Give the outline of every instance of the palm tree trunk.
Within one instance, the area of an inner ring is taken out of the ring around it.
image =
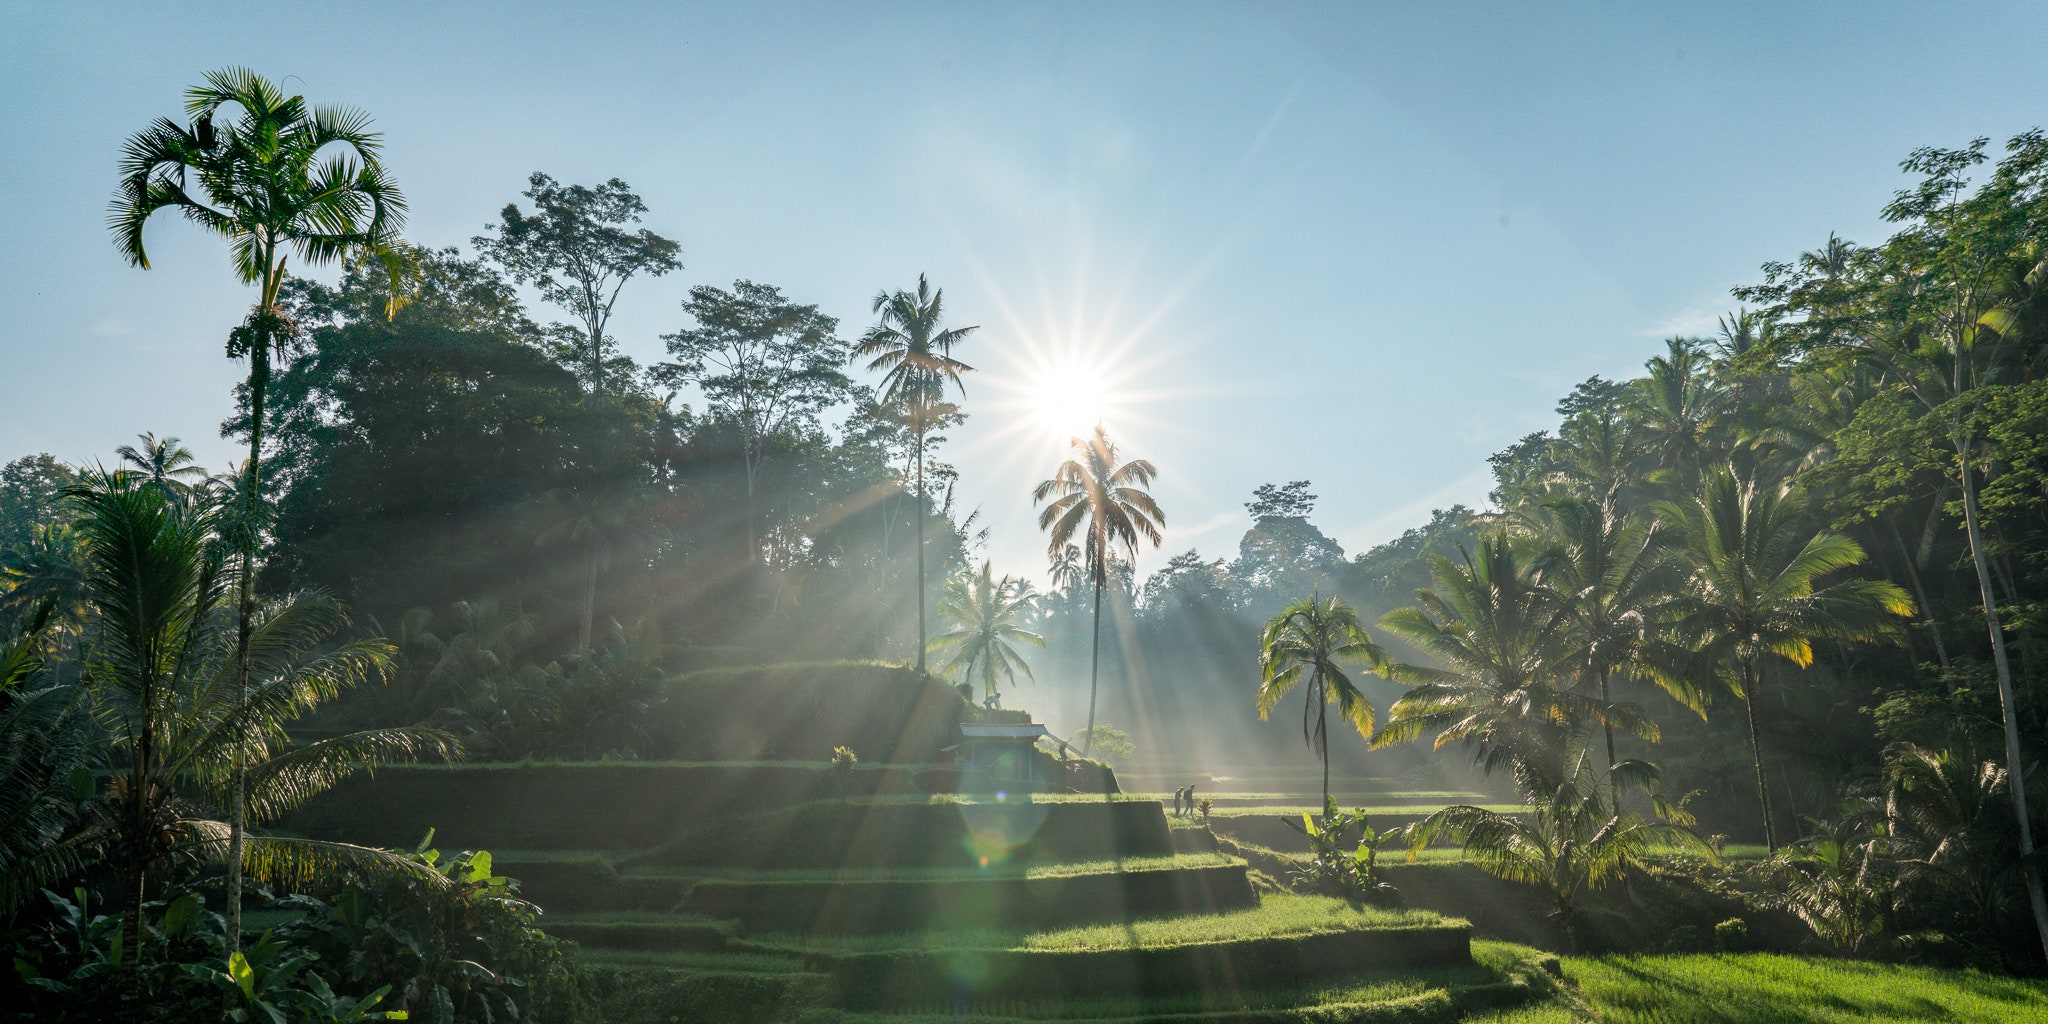
[[[1087,730],[1083,733],[1083,745],[1082,754],[1086,757],[1092,745],[1096,706],[1100,640],[1100,602],[1102,590],[1102,581],[1098,575],[1094,582],[1093,638],[1091,652],[1091,680],[1089,709]]]
[[[1748,659],[1740,659],[1746,717],[1753,754],[1757,786],[1767,850],[1774,854],[1777,849],[1764,761],[1762,753],[1756,713],[1758,674]]]
[[[2018,828],[2020,864],[2044,956],[2048,956],[2048,896],[2044,891],[2038,864],[2034,860],[2034,843],[2026,798],[2022,752],[2018,730],[2016,702],[2002,624],[1982,540],[1975,491],[1966,450],[1958,444],[1966,528],[1983,603],[1997,677],[2008,771],[2009,791]]]
[[[591,648],[595,593],[598,575],[598,552],[594,538],[590,545],[586,560],[584,595],[577,646],[579,650],[587,651]]]
[[[1907,546],[1895,522],[1890,522],[1891,531],[1900,550],[1908,580],[1920,609],[1937,657],[1937,661],[1945,672],[1950,668],[1950,662],[1932,606],[1928,599],[1915,563],[1914,554]],[[1948,691],[1953,694],[1955,688],[1954,679],[1944,676]]]
[[[922,457],[924,430],[921,422],[916,434],[916,451],[917,473],[916,481],[917,499],[915,511],[916,521],[917,612],[918,628],[916,667],[919,672],[926,671],[926,628],[925,544],[924,539],[925,513],[924,465]]]
[[[237,713],[247,706],[250,677],[250,644],[253,628],[255,559],[260,490],[260,458],[269,368],[270,336],[262,329],[252,344],[249,386],[251,407],[249,455],[247,459],[242,531],[242,571],[238,586],[238,604],[236,637]],[[229,820],[230,832],[226,866],[225,899],[225,953],[230,957],[240,949],[246,802],[244,746],[238,736],[233,756]]]
[[[137,850],[134,863],[127,866],[123,883],[123,936],[119,967],[121,990],[120,996],[126,1019],[138,1023],[148,1020],[149,1008],[140,989],[139,956],[143,933],[142,920],[146,878]]]
[[[1617,763],[1617,759],[1613,728],[1611,722],[1603,722],[1607,758],[1609,765],[1608,775],[1611,790],[1614,786],[1613,766]],[[1604,713],[1610,702],[1609,674],[1603,670],[1598,673],[1600,693]],[[1615,797],[1618,803],[1619,795],[1616,790]]]

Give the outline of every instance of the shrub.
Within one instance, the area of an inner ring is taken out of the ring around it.
[[[1723,951],[1737,952],[1747,949],[1749,944],[1749,929],[1746,921],[1738,917],[1732,917],[1715,924],[1714,931],[1716,946]]]
[[[289,1021],[317,1024],[387,1018],[378,1008],[390,991],[388,985],[359,996],[337,994],[327,978],[313,969],[327,967],[315,953],[276,933],[267,933],[229,958],[225,954],[225,923],[221,915],[205,911],[199,894],[189,893],[144,904],[142,942],[137,965],[138,991],[149,1020],[162,1022]],[[70,900],[45,891],[46,909],[18,917],[5,943],[14,968],[0,975],[0,1020],[123,1020],[128,1014],[112,981],[118,973],[122,924],[119,914],[98,914],[82,888]]]
[[[277,936],[319,954],[322,963],[341,966],[347,982],[356,987],[390,986],[392,1008],[410,1012],[412,1020],[440,1024],[573,1018],[582,1000],[565,944],[539,929],[539,908],[519,898],[515,880],[492,874],[492,857],[487,851],[464,852],[446,860],[431,845],[431,830],[409,858],[446,881],[434,885],[419,875],[359,877],[324,900],[308,896],[287,897],[280,905],[307,911],[307,917],[277,926]]]

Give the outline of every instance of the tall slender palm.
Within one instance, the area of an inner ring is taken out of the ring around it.
[[[1648,666],[1673,659],[1664,640],[1680,582],[1668,553],[1657,544],[1655,525],[1625,517],[1611,494],[1598,498],[1559,498],[1544,504],[1537,517],[1538,538],[1548,547],[1537,563],[1539,579],[1557,598],[1565,619],[1564,642],[1582,683],[1592,685],[1602,706],[1612,704],[1610,687],[1613,677],[1657,679],[1673,699],[1704,718],[1704,696],[1678,673],[1651,673]],[[1618,762],[1612,722],[1602,722],[1608,770]]]
[[[1813,663],[1813,642],[1824,640],[1865,641],[1890,635],[1914,606],[1904,591],[1891,583],[1854,577],[1823,586],[1824,577],[1860,564],[1866,554],[1852,539],[1818,530],[1807,523],[1805,498],[1788,484],[1772,484],[1738,475],[1725,466],[1708,471],[1700,494],[1688,501],[1659,503],[1658,516],[1680,533],[1691,576],[1677,609],[1679,634],[1729,672],[1731,686],[1744,701],[1767,848],[1777,850],[1757,713],[1763,669],[1774,657],[1803,668]]]
[[[1407,829],[1411,858],[1442,838],[1462,843],[1464,855],[1488,873],[1507,880],[1540,886],[1549,894],[1571,950],[1577,951],[1577,903],[1583,892],[1599,888],[1657,850],[1678,847],[1707,853],[1706,845],[1685,827],[1657,822],[1620,809],[1612,786],[1605,785],[1585,749],[1572,750],[1556,783],[1542,791],[1525,792],[1530,806],[1526,814],[1504,814],[1468,804],[1440,808]],[[1648,770],[1638,762],[1630,762],[1630,768]]]
[[[1158,547],[1165,517],[1147,489],[1158,472],[1151,462],[1139,458],[1119,464],[1120,454],[1099,422],[1088,437],[1070,439],[1071,457],[1033,491],[1034,504],[1047,503],[1039,518],[1039,527],[1049,533],[1048,558],[1057,563],[1065,547],[1086,531],[1081,545],[1087,574],[1093,587],[1093,629],[1088,733],[1084,733],[1083,753],[1087,754],[1093,733],[1099,674],[1101,595],[1110,573],[1113,545],[1121,545],[1134,559],[1140,537]]]
[[[1346,661],[1382,673],[1391,662],[1386,652],[1371,640],[1352,607],[1337,597],[1322,599],[1319,593],[1292,602],[1266,624],[1260,636],[1261,681],[1255,702],[1262,721],[1296,685],[1305,685],[1304,740],[1320,756],[1323,767],[1322,807],[1330,808],[1327,713],[1330,703],[1337,704],[1341,718],[1352,725],[1363,739],[1372,740],[1376,724],[1376,711],[1367,696],[1357,688],[1343,667]]]
[[[1506,531],[1482,538],[1477,555],[1461,550],[1461,559],[1434,558],[1431,587],[1417,592],[1418,605],[1393,610],[1380,620],[1380,626],[1438,662],[1442,668],[1397,664],[1390,671],[1394,678],[1414,685],[1389,708],[1389,720],[1375,738],[1375,747],[1394,745],[1433,733],[1436,747],[1469,740],[1485,770],[1506,769],[1527,792],[1552,792],[1559,784],[1575,730],[1594,724],[1619,727],[1649,740],[1658,737],[1656,726],[1632,704],[1599,700],[1566,685],[1578,667],[1570,642],[1571,623],[1564,602],[1540,580],[1536,567],[1520,556]]]
[[[962,573],[949,581],[940,611],[957,625],[955,630],[932,638],[928,647],[933,651],[953,650],[953,656],[943,670],[958,674],[963,681],[974,682],[978,670],[985,696],[997,694],[999,683],[1013,681],[1019,669],[1028,680],[1032,671],[1012,645],[1044,646],[1043,636],[1021,628],[1020,618],[1033,599],[1024,581],[1008,576],[996,578],[988,561],[977,572]]]
[[[286,353],[297,330],[278,302],[289,256],[311,267],[361,259],[381,260],[389,273],[392,299],[386,310],[393,313],[417,264],[400,235],[406,202],[380,163],[381,134],[370,130],[368,115],[350,108],[313,107],[245,67],[213,71],[186,93],[187,126],[164,117],[128,140],[120,163],[121,180],[108,214],[116,245],[132,265],[149,269],[143,229],[155,212],[173,210],[229,243],[233,268],[241,281],[259,288],[253,311],[229,337],[229,356],[250,360],[247,386],[249,451],[244,513],[249,523],[259,519],[261,450],[272,355]],[[257,530],[244,528],[238,614],[244,622],[237,643],[243,688],[247,688],[248,633],[254,609],[253,572]],[[231,846],[240,848],[243,812],[240,796],[230,806]],[[239,944],[239,900],[228,904],[230,952]],[[229,886],[239,886],[239,857],[229,857]]]
[[[927,641],[924,527],[927,509],[924,479],[926,440],[930,430],[952,410],[946,401],[947,382],[964,391],[961,375],[974,368],[952,357],[952,349],[977,330],[977,326],[944,328],[943,289],[932,289],[921,273],[916,291],[877,292],[871,308],[881,316],[852,349],[851,359],[868,359],[867,369],[884,371],[883,401],[902,415],[912,432],[915,469],[917,541],[918,671],[925,670]]]
[[[126,932],[120,968],[133,1007],[142,907],[149,881],[173,865],[241,856],[252,876],[290,886],[333,869],[356,865],[415,870],[405,858],[351,845],[274,837],[251,837],[240,847],[231,843],[232,825],[212,818],[212,810],[242,794],[255,819],[268,819],[295,807],[360,767],[454,749],[448,736],[429,730],[370,730],[294,747],[285,732],[288,721],[386,669],[390,648],[381,641],[332,642],[348,621],[335,601],[316,595],[295,595],[259,609],[249,627],[249,662],[256,684],[245,689],[237,650],[242,623],[225,609],[234,582],[214,533],[218,512],[170,502],[154,486],[131,475],[101,471],[74,492],[88,549],[87,593],[97,628],[81,672],[99,719],[113,739],[117,771],[82,826],[15,865],[0,900],[11,906],[41,886],[98,864],[112,868],[121,881]]]
[[[207,479],[207,471],[196,464],[192,451],[181,444],[179,438],[169,436],[159,439],[151,432],[138,435],[139,446],[123,445],[116,449],[116,455],[136,472],[141,473],[168,496],[181,498],[193,487]]]

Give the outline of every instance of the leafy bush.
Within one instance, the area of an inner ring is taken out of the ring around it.
[[[403,1010],[379,1010],[391,988],[387,985],[360,996],[340,995],[315,967],[325,967],[320,956],[276,933],[268,933],[233,956],[225,956],[225,923],[220,914],[205,911],[200,896],[190,893],[144,904],[142,945],[136,955],[137,990],[146,1021],[201,1024],[225,1020],[316,1024],[406,1018]],[[118,913],[98,913],[82,888],[70,900],[45,891],[46,911],[19,921],[6,939],[14,971],[0,977],[0,1006],[9,1007],[3,1019],[24,1021],[125,1019],[131,1011],[120,1001],[121,986],[112,983],[121,971],[122,918]]]
[[[280,903],[307,911],[307,917],[278,926],[276,935],[319,954],[324,963],[340,965],[349,984],[389,986],[396,1007],[410,1012],[414,1020],[445,1024],[525,1019],[555,1020],[574,1015],[582,1000],[565,944],[538,928],[539,908],[518,898],[516,881],[492,873],[492,856],[486,851],[464,852],[446,860],[431,847],[431,830],[409,858],[441,877],[438,884],[419,876],[360,878],[324,900],[306,896],[289,897]]]
[[[1749,943],[1749,930],[1747,922],[1743,918],[1736,917],[1721,921],[1714,927],[1715,943],[1721,950],[1733,952],[1745,950]]]
[[[1129,759],[1136,750],[1127,732],[1113,725],[1104,723],[1078,731],[1076,738],[1085,744],[1089,754],[1103,760],[1119,761]]]
[[[1298,890],[1343,898],[1358,902],[1391,903],[1399,898],[1396,890],[1380,878],[1376,870],[1377,851],[1393,836],[1393,832],[1382,833],[1369,826],[1364,809],[1348,814],[1337,811],[1335,797],[1328,797],[1321,819],[1303,812],[1298,823],[1290,818],[1281,819],[1289,826],[1307,837],[1311,847],[1310,857],[1294,874],[1292,880]],[[1355,826],[1362,838],[1354,850],[1344,850],[1344,838]]]

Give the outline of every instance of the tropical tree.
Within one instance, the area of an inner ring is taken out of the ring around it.
[[[1669,553],[1657,543],[1655,524],[1625,517],[1611,493],[1597,498],[1557,498],[1543,504],[1536,520],[1537,536],[1547,548],[1537,561],[1538,578],[1557,600],[1564,618],[1563,642],[1581,682],[1592,687],[1601,706],[1612,705],[1611,682],[1616,677],[1658,679],[1672,698],[1704,718],[1704,696],[1678,673],[1649,671],[1652,664],[1669,661],[1675,654],[1664,642],[1678,583]],[[1612,721],[1602,721],[1607,766],[1618,764]]]
[[[1093,730],[1098,686],[1102,590],[1110,577],[1114,546],[1120,546],[1134,561],[1140,537],[1159,547],[1165,516],[1147,489],[1158,472],[1152,463],[1142,458],[1120,463],[1119,452],[1099,422],[1087,438],[1075,437],[1070,442],[1071,457],[1033,491],[1034,504],[1046,504],[1039,517],[1039,527],[1049,533],[1048,556],[1057,565],[1066,547],[1080,536],[1086,573],[1093,587],[1093,624],[1088,728]],[[1090,732],[1085,732],[1082,753],[1087,754]]]
[[[389,661],[389,646],[378,640],[333,641],[348,622],[339,605],[322,595],[300,593],[261,607],[248,629],[252,687],[244,688],[238,650],[242,624],[225,609],[234,580],[213,531],[218,514],[172,503],[146,481],[100,470],[74,493],[88,550],[87,590],[96,631],[81,670],[96,716],[113,738],[115,771],[76,829],[12,866],[1,901],[11,908],[39,888],[94,867],[108,867],[119,877],[125,916],[121,979],[133,994],[146,887],[168,869],[240,856],[250,876],[291,888],[343,868],[415,870],[405,857],[347,844],[268,836],[232,843],[232,827],[212,812],[241,793],[254,819],[274,819],[362,767],[455,750],[450,737],[428,729],[369,730],[295,746],[288,741],[287,722],[359,683],[382,674]]]
[[[1652,820],[1618,808],[1613,786],[1605,784],[1590,752],[1582,747],[1572,751],[1554,788],[1528,792],[1530,806],[1525,813],[1500,813],[1468,804],[1438,809],[1406,830],[1411,859],[1441,839],[1462,843],[1463,855],[1487,873],[1507,880],[1539,886],[1548,893],[1572,952],[1578,949],[1577,902],[1584,892],[1600,888],[1632,867],[1640,867],[1648,853],[1674,847],[1708,853],[1708,847],[1685,827]],[[1655,778],[1654,770],[1641,762],[1627,762],[1623,775],[1647,785]]]
[[[836,337],[838,321],[812,306],[793,303],[775,287],[741,279],[730,291],[710,286],[694,286],[682,307],[696,321],[696,327],[663,336],[673,360],[654,369],[655,378],[673,384],[691,383],[701,389],[712,415],[728,419],[739,429],[746,496],[746,524],[749,562],[758,562],[756,491],[769,438],[814,427],[821,411],[843,401],[853,386],[841,369],[847,360],[845,344]]]
[[[1392,610],[1380,620],[1381,628],[1409,643],[1443,667],[1394,664],[1391,677],[1414,685],[1389,708],[1389,719],[1374,741],[1376,748],[1406,742],[1433,733],[1436,749],[1460,740],[1473,743],[1477,760],[1489,772],[1506,769],[1527,792],[1551,793],[1561,785],[1575,731],[1594,725],[1617,727],[1654,741],[1658,727],[1633,704],[1600,700],[1567,685],[1582,663],[1574,655],[1568,609],[1557,593],[1543,584],[1536,566],[1523,558],[1505,530],[1481,539],[1477,556],[1461,547],[1458,562],[1438,555],[1432,561],[1432,587],[1417,592],[1418,605]]]
[[[986,696],[997,694],[999,682],[1012,682],[1020,669],[1028,680],[1032,675],[1030,667],[1011,645],[1017,643],[1043,648],[1045,638],[1020,626],[1021,617],[1034,599],[1027,582],[1010,576],[995,578],[987,560],[978,572],[972,571],[955,576],[948,583],[940,611],[957,625],[953,631],[931,638],[930,650],[954,652],[943,671],[973,683],[978,673]]]
[[[2006,636],[1988,555],[1979,491],[1999,454],[1991,441],[1986,405],[1999,386],[2025,374],[2018,343],[2039,336],[2048,297],[2048,253],[2043,253],[2037,212],[2027,210],[2022,201],[2039,197],[2042,171],[2048,167],[2048,135],[2035,128],[2013,139],[1987,184],[1965,199],[1966,171],[1985,160],[1982,137],[1963,151],[1929,147],[1914,151],[1902,167],[1924,177],[1919,187],[1901,192],[1884,212],[1887,219],[1911,224],[1884,251],[1886,262],[1909,287],[1914,313],[1895,331],[1869,332],[1857,346],[1863,354],[1892,372],[1938,424],[1954,456],[1953,469],[1962,500],[1963,524],[1981,601],[1999,693],[2018,849],[2039,940],[2048,955],[2048,893],[2044,891],[2027,803],[2017,701]]]
[[[1359,690],[1343,667],[1346,662],[1383,673],[1392,660],[1366,633],[1355,610],[1336,596],[1323,600],[1318,593],[1292,602],[1266,624],[1260,636],[1261,679],[1255,703],[1262,721],[1297,685],[1304,687],[1304,741],[1320,756],[1323,766],[1323,807],[1335,808],[1330,798],[1327,714],[1330,703],[1335,703],[1343,720],[1353,726],[1364,740],[1372,740],[1377,714],[1369,699]]]
[[[850,359],[868,359],[867,369],[884,372],[882,402],[896,409],[912,432],[916,492],[918,632],[917,668],[923,672],[926,662],[926,603],[924,527],[927,510],[925,487],[925,452],[930,431],[958,413],[946,399],[947,382],[965,392],[961,376],[974,368],[952,357],[952,351],[979,327],[944,327],[943,289],[933,289],[921,273],[916,291],[877,292],[870,310],[881,315],[877,323],[866,332],[852,350]]]
[[[125,445],[118,447],[115,453],[123,463],[147,477],[153,485],[174,498],[181,498],[208,477],[206,470],[196,464],[193,453],[175,437],[157,438],[152,432],[138,435],[139,446]]]
[[[607,334],[609,319],[624,284],[639,273],[655,277],[680,268],[679,244],[643,228],[633,230],[648,208],[623,180],[613,178],[598,186],[562,185],[546,174],[534,171],[523,194],[535,206],[532,214],[522,212],[517,203],[507,203],[491,233],[471,239],[478,249],[505,268],[516,280],[535,286],[544,300],[568,311],[581,322],[579,328],[560,329],[566,363],[577,367],[593,395],[602,395],[631,375],[631,361],[617,353],[617,342]]]
[[[1898,617],[1912,613],[1912,602],[1902,589],[1888,582],[1852,577],[1823,585],[1827,576],[1863,563],[1864,551],[1853,539],[1807,526],[1807,500],[1789,484],[1770,484],[1719,466],[1706,472],[1701,493],[1690,501],[1659,503],[1657,515],[1680,535],[1691,578],[1674,609],[1678,634],[1725,672],[1731,687],[1744,702],[1766,844],[1773,853],[1778,849],[1756,710],[1765,666],[1777,658],[1803,669],[1812,663],[1816,640],[1869,641],[1894,634]],[[1671,668],[1657,670],[1668,678]]]
[[[259,288],[254,309],[227,342],[230,357],[248,359],[244,517],[256,522],[267,393],[273,356],[285,356],[298,337],[295,325],[278,302],[290,256],[306,267],[375,259],[386,267],[390,298],[387,315],[401,303],[412,263],[411,248],[400,238],[407,203],[380,162],[381,134],[370,130],[368,115],[352,108],[313,107],[245,67],[211,72],[185,95],[189,126],[164,118],[129,139],[121,159],[121,180],[108,217],[117,247],[132,265],[149,269],[143,229],[155,212],[173,210],[229,243],[233,268],[241,281]],[[240,620],[236,657],[246,690],[257,531],[245,528],[237,615]],[[235,796],[229,809],[231,845],[239,851],[244,814],[241,797]],[[230,902],[227,935],[231,953],[239,942],[239,906]],[[239,886],[240,856],[229,856],[230,887]]]

